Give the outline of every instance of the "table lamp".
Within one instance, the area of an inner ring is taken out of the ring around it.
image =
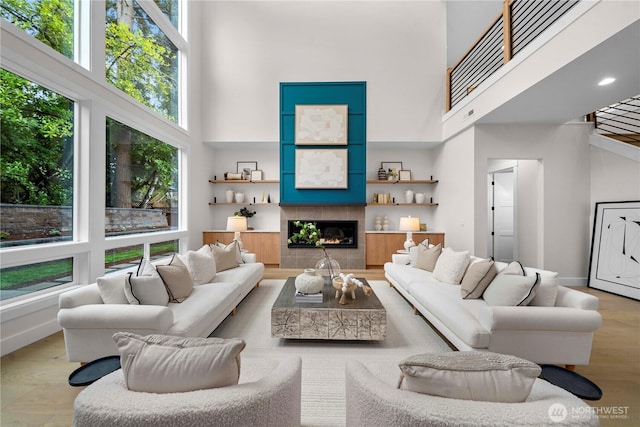
[[[241,231],[247,231],[247,218],[243,216],[232,216],[227,218],[227,225],[226,227],[227,231],[234,231],[234,238],[238,243],[241,250],[243,249],[243,245],[241,239]]]
[[[406,241],[404,243],[404,248],[408,251],[411,247],[415,246],[415,242],[412,239],[412,231],[419,231],[420,227],[419,218],[415,217],[416,218],[412,217],[400,217],[399,231],[407,231]]]

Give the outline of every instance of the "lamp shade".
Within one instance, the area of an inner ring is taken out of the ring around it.
[[[420,227],[419,218],[415,217],[402,217],[400,218],[399,229],[401,231],[419,231]]]
[[[227,218],[227,228],[226,226],[227,231],[247,231],[247,218],[243,216],[232,216]]]

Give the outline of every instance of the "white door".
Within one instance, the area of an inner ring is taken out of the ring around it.
[[[515,192],[516,188],[514,167],[505,170],[489,173],[489,253],[496,261],[509,262],[515,260],[517,256],[516,252],[515,219]]]

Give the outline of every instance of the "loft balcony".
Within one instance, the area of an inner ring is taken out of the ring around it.
[[[575,1],[541,2],[526,0],[505,0],[503,10],[460,60],[447,70],[446,112],[443,118],[443,136],[445,140],[472,124],[525,123],[560,124],[575,120],[601,108],[640,93],[640,52],[637,47],[640,39],[640,5],[636,2],[596,1],[583,0]],[[600,80],[612,74],[616,79],[616,83],[604,88],[596,86]]]

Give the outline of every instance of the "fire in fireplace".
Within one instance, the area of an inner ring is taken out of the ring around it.
[[[310,222],[315,223],[317,228],[319,229],[324,240],[323,242],[326,248],[334,248],[338,249],[345,248],[358,248],[357,239],[358,221],[348,220],[299,220],[302,222]],[[300,227],[294,225],[295,220],[288,220],[288,238],[300,231]],[[302,242],[288,244],[288,248],[313,248],[316,246]]]

